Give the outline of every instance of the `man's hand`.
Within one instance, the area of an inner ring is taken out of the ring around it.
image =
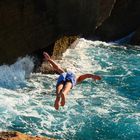
[[[46,60],[50,60],[51,59],[48,53],[44,52],[43,53],[43,54]]]

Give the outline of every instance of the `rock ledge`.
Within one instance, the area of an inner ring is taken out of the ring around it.
[[[34,137],[29,135],[23,134],[19,132],[13,131],[9,131],[11,132],[0,132],[0,140],[53,140],[55,139],[44,137],[40,137],[36,136]]]

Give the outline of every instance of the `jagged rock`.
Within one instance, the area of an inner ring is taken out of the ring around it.
[[[10,132],[0,132],[0,140],[54,140],[54,139],[42,137],[38,137],[38,136],[35,137],[20,133],[21,132],[12,131]]]
[[[55,43],[52,56],[53,59],[58,59],[56,60],[61,59],[62,56],[65,51],[70,47],[72,46],[70,45],[80,37],[76,36],[69,36],[71,37],[63,36],[65,37],[61,38],[55,42]]]
[[[53,53],[51,57],[51,58],[55,60],[59,60],[61,59],[64,52],[69,48],[74,48],[75,46],[76,40],[78,40],[78,36],[69,36],[71,37],[63,36],[65,37],[61,38],[55,42],[54,48],[53,49]],[[40,70],[38,70],[45,74],[47,73],[52,74],[56,73],[56,71],[54,71],[53,67],[48,62],[44,61],[41,65]]]

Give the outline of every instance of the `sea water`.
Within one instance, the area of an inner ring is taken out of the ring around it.
[[[62,60],[56,62],[64,68],[65,68],[74,72],[78,75],[86,73],[90,73],[100,75],[103,79],[100,81],[95,81],[88,79],[73,88],[70,92],[66,99],[66,104],[64,107],[60,107],[58,111],[54,110],[55,90],[56,82],[58,75],[54,74],[53,75],[47,74],[32,73],[29,78],[29,75],[33,68],[33,59],[29,57],[24,58],[19,60],[14,64],[10,66],[4,65],[0,67],[0,132],[5,130],[9,131],[14,130],[33,135],[47,136],[52,138],[70,140],[111,140],[109,139],[118,140],[140,140],[140,64],[140,51],[133,46],[128,48],[124,46],[117,46],[103,42],[97,41],[92,42],[84,39],[80,39],[75,48],[68,49],[63,55]]]

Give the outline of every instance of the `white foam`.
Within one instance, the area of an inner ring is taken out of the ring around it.
[[[94,42],[90,41],[88,41],[84,39],[80,39],[75,48],[73,49],[71,49],[71,48],[66,51],[63,55],[63,57],[61,61],[59,61],[59,64],[63,67],[67,69],[69,71],[71,71],[79,75],[79,74],[92,72],[93,73],[98,70],[101,69],[100,65],[95,61],[93,59],[91,60],[88,53],[87,54],[87,49],[92,47],[89,45]]]
[[[10,65],[4,65],[0,66],[0,87],[13,88],[18,88],[22,83],[24,86],[25,79],[29,77],[32,71],[34,66],[33,59],[28,56],[27,56],[23,58],[19,58],[16,63],[13,64],[9,66]]]

